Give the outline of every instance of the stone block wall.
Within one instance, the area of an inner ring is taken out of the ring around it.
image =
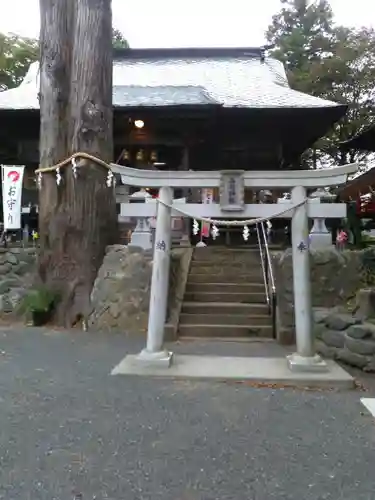
[[[119,245],[109,247],[93,287],[91,298],[92,311],[89,317],[88,324],[91,329],[106,331],[119,331],[125,333],[145,333],[147,329],[152,270],[152,251],[145,251],[141,248]],[[182,277],[186,271],[187,263],[186,256],[189,249],[172,248],[171,257],[168,319],[173,325],[180,303]]]
[[[170,273],[170,279],[168,305],[168,314],[165,335],[165,340],[175,340],[177,336],[178,324],[188,276],[193,250],[191,247],[177,247],[172,249]]]
[[[88,326],[97,330],[107,331],[112,330],[121,330],[125,332],[145,331],[147,324],[152,265],[152,252],[121,245],[113,245],[108,248],[102,265],[98,273],[91,295],[92,310],[88,320]]]
[[[0,315],[4,317],[13,313],[16,313],[23,298],[33,283],[36,269],[36,250],[33,246],[29,248],[0,248]]]
[[[324,357],[338,360],[367,372],[375,372],[375,324],[370,322],[363,321],[353,315],[342,312],[336,312],[328,309],[317,309],[314,313],[314,330],[316,338],[316,343],[317,351]]]
[[[361,266],[361,251],[348,251],[338,252],[335,248],[331,249],[310,252],[312,307],[329,307],[346,306],[348,302],[355,297],[357,291],[363,286]],[[273,267],[275,275],[278,305],[278,337],[280,342],[287,344],[295,343],[294,301],[293,292],[293,276],[292,249],[281,252],[273,253]]]

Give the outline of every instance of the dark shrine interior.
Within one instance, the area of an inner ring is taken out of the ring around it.
[[[190,106],[125,109],[115,108],[113,125],[114,151],[113,161],[139,168],[151,168],[155,162],[158,168],[172,170],[181,169],[184,154],[188,151],[188,165],[184,167],[194,170],[221,170],[228,169],[251,170],[271,170],[300,168],[300,155],[319,138],[326,133],[335,121],[343,115],[343,107],[313,108],[267,108],[252,109],[234,108],[229,109],[214,105],[194,107]],[[7,111],[1,110],[0,115],[0,161],[5,164],[24,164],[37,167],[39,158],[38,148],[39,134],[39,110],[21,111],[13,110]],[[145,125],[139,130],[133,125],[136,120],[142,120]]]

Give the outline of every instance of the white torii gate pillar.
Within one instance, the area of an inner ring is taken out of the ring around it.
[[[169,187],[161,187],[159,191],[159,202],[157,206],[157,218],[153,259],[153,265],[151,283],[149,314],[148,324],[147,341],[146,348],[142,350],[138,356],[138,360],[148,365],[164,367],[169,367],[172,361],[172,353],[165,350],[163,346],[164,336],[164,331],[166,320],[169,283],[170,258],[171,244],[171,206],[173,202],[173,190]]]
[[[292,189],[291,196],[292,205],[302,204],[296,208],[292,217],[292,246],[293,268],[294,303],[295,317],[296,345],[297,352],[287,357],[289,368],[293,371],[327,371],[327,366],[320,356],[316,354],[312,326],[311,284],[310,273],[309,236],[307,203],[303,201],[306,200],[306,189],[300,185]]]

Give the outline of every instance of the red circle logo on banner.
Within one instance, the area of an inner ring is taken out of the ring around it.
[[[19,172],[15,171],[10,171],[7,175],[8,178],[14,183],[15,183],[19,180],[20,176]]]

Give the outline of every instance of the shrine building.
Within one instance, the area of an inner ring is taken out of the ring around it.
[[[152,168],[172,170],[271,170],[300,168],[300,155],[328,131],[331,126],[345,114],[346,107],[335,103],[298,92],[290,88],[282,63],[268,56],[265,48],[180,48],[176,49],[115,49],[113,58],[114,162],[138,168]],[[39,136],[39,63],[33,63],[20,86],[0,93],[0,164],[26,164],[23,204],[38,203],[34,171],[38,167],[39,156],[38,146]],[[281,193],[272,193],[274,199]]]

